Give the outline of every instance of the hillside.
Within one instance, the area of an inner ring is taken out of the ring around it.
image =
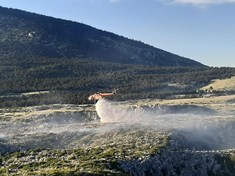
[[[114,63],[150,65],[161,66],[180,66],[203,67],[201,63],[155,48],[139,41],[131,40],[121,36],[108,32],[96,29],[90,26],[83,24],[45,16],[18,10],[0,7],[0,33],[0,60],[10,59],[15,58],[28,61],[34,58],[46,57],[49,58],[53,57],[62,58],[92,58],[93,60],[106,61]]]
[[[23,175],[27,176],[56,175],[68,176],[75,175],[126,175],[130,176],[145,175],[173,175],[177,176],[188,175],[207,175],[211,176],[224,175],[234,175],[235,171],[235,149],[234,134],[235,126],[234,111],[235,103],[228,103],[235,100],[235,95],[231,96],[202,98],[198,99],[164,100],[151,100],[116,102],[105,100],[100,100],[96,105],[65,105],[59,104],[12,108],[0,108],[0,175]],[[104,113],[99,118],[97,115],[100,110],[97,104],[104,105],[102,109]],[[100,120],[109,117],[109,123],[101,123]]]
[[[0,175],[12,175],[36,176],[49,175],[53,176],[90,175],[134,175],[173,175],[177,176],[188,175],[235,175],[235,144],[234,140],[235,128],[235,97],[234,84],[235,68],[215,68],[205,66],[195,61],[172,54],[137,41],[132,40],[82,24],[17,10],[0,7],[0,134]],[[102,98],[96,102],[88,101],[88,96],[96,92],[110,92],[117,88],[117,92],[113,97]],[[219,90],[212,93],[205,91],[199,91],[201,87],[207,86],[217,89],[216,84],[208,85],[214,80],[218,80],[225,88],[225,84],[231,88],[224,91]]]
[[[207,91],[205,90],[216,91],[234,91],[235,89],[235,77],[231,77],[231,78],[224,79],[220,79],[212,80],[210,84],[201,88],[201,90]]]
[[[82,24],[17,10],[4,8],[0,7],[0,50],[0,107],[19,106],[26,106],[42,104],[65,103],[88,103],[87,100],[88,95],[97,91],[111,91],[115,88],[119,89],[116,99],[121,100],[147,98],[168,98],[174,95],[186,94],[189,96],[196,93],[196,89],[204,86],[214,79],[224,79],[235,75],[235,68],[211,68],[189,59],[184,58],[139,42],[132,40]],[[34,92],[31,94],[23,94],[28,92]]]

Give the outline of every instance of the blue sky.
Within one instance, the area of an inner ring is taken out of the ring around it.
[[[132,39],[139,40],[156,47],[182,56],[190,58],[210,66],[226,66],[235,67],[235,0],[0,0],[0,6],[16,8],[59,18],[75,21],[87,24],[97,28],[115,33]]]

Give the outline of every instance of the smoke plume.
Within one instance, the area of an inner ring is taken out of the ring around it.
[[[182,145],[187,145],[187,147],[209,149],[231,148],[235,148],[235,123],[233,115],[227,116],[229,115],[218,114],[210,109],[204,107],[188,106],[184,106],[180,107],[176,106],[143,107],[137,106],[130,106],[128,107],[124,104],[115,102],[111,102],[104,99],[102,99],[97,102],[96,106],[96,110],[99,117],[102,123],[118,123],[116,122],[132,125],[134,124],[156,129],[160,131],[164,131],[173,132],[172,136],[179,142],[185,143]]]

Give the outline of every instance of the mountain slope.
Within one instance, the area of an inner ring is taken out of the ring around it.
[[[231,78],[224,79],[220,79],[212,80],[211,83],[206,86],[202,87],[201,90],[208,91],[208,90],[211,91],[231,91],[235,90],[235,77],[229,77]]]
[[[0,59],[18,58],[25,59],[45,57],[84,58],[89,58],[116,63],[145,65],[166,66],[184,66],[201,67],[205,65],[200,63],[153,47],[146,44],[119,36],[112,33],[99,30],[84,24],[54,18],[18,10],[0,7]]]

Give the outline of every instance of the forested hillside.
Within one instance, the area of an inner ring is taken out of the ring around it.
[[[83,24],[54,18],[13,9],[9,9],[0,7],[0,98],[0,106],[4,107],[15,106],[20,106],[57,103],[87,103],[87,98],[89,94],[98,91],[112,91],[115,87],[119,91],[115,98],[120,100],[146,98],[166,98],[172,95],[183,94],[195,94],[196,89],[207,84],[213,79],[227,78],[235,75],[235,68],[213,68],[207,67],[202,64],[153,47],[137,41],[132,40],[107,32],[99,30]],[[35,94],[21,94],[29,92],[39,92]]]
[[[192,94],[196,93],[196,89],[201,87],[210,82],[210,80],[230,77],[235,75],[235,68],[217,68],[203,67],[199,68],[185,67],[164,67],[146,66],[122,64],[113,64],[106,62],[97,62],[89,60],[78,59],[52,58],[41,58],[24,62],[17,60],[6,60],[1,63],[0,72],[0,92],[3,97],[0,98],[2,106],[10,106],[13,99],[16,105],[31,105],[47,103],[87,103],[87,98],[89,94],[99,91],[111,91],[115,88],[119,89],[116,98],[120,100],[146,98],[165,98],[174,94]],[[37,91],[50,91],[46,94],[37,94],[33,96],[22,96],[21,94],[27,92],[34,92]],[[11,95],[20,95],[18,98],[25,101],[17,101],[16,96]]]
[[[96,29],[90,26],[83,24],[45,16],[22,11],[13,9],[9,9],[0,7],[0,33],[0,59],[5,58],[10,59],[17,58],[24,61],[30,60],[35,57],[60,58],[82,58],[80,59],[91,58],[97,61],[97,60],[106,61],[114,63],[120,63],[162,66],[180,66],[203,67],[201,63],[152,47],[139,41],[131,40],[121,36],[108,32]]]

